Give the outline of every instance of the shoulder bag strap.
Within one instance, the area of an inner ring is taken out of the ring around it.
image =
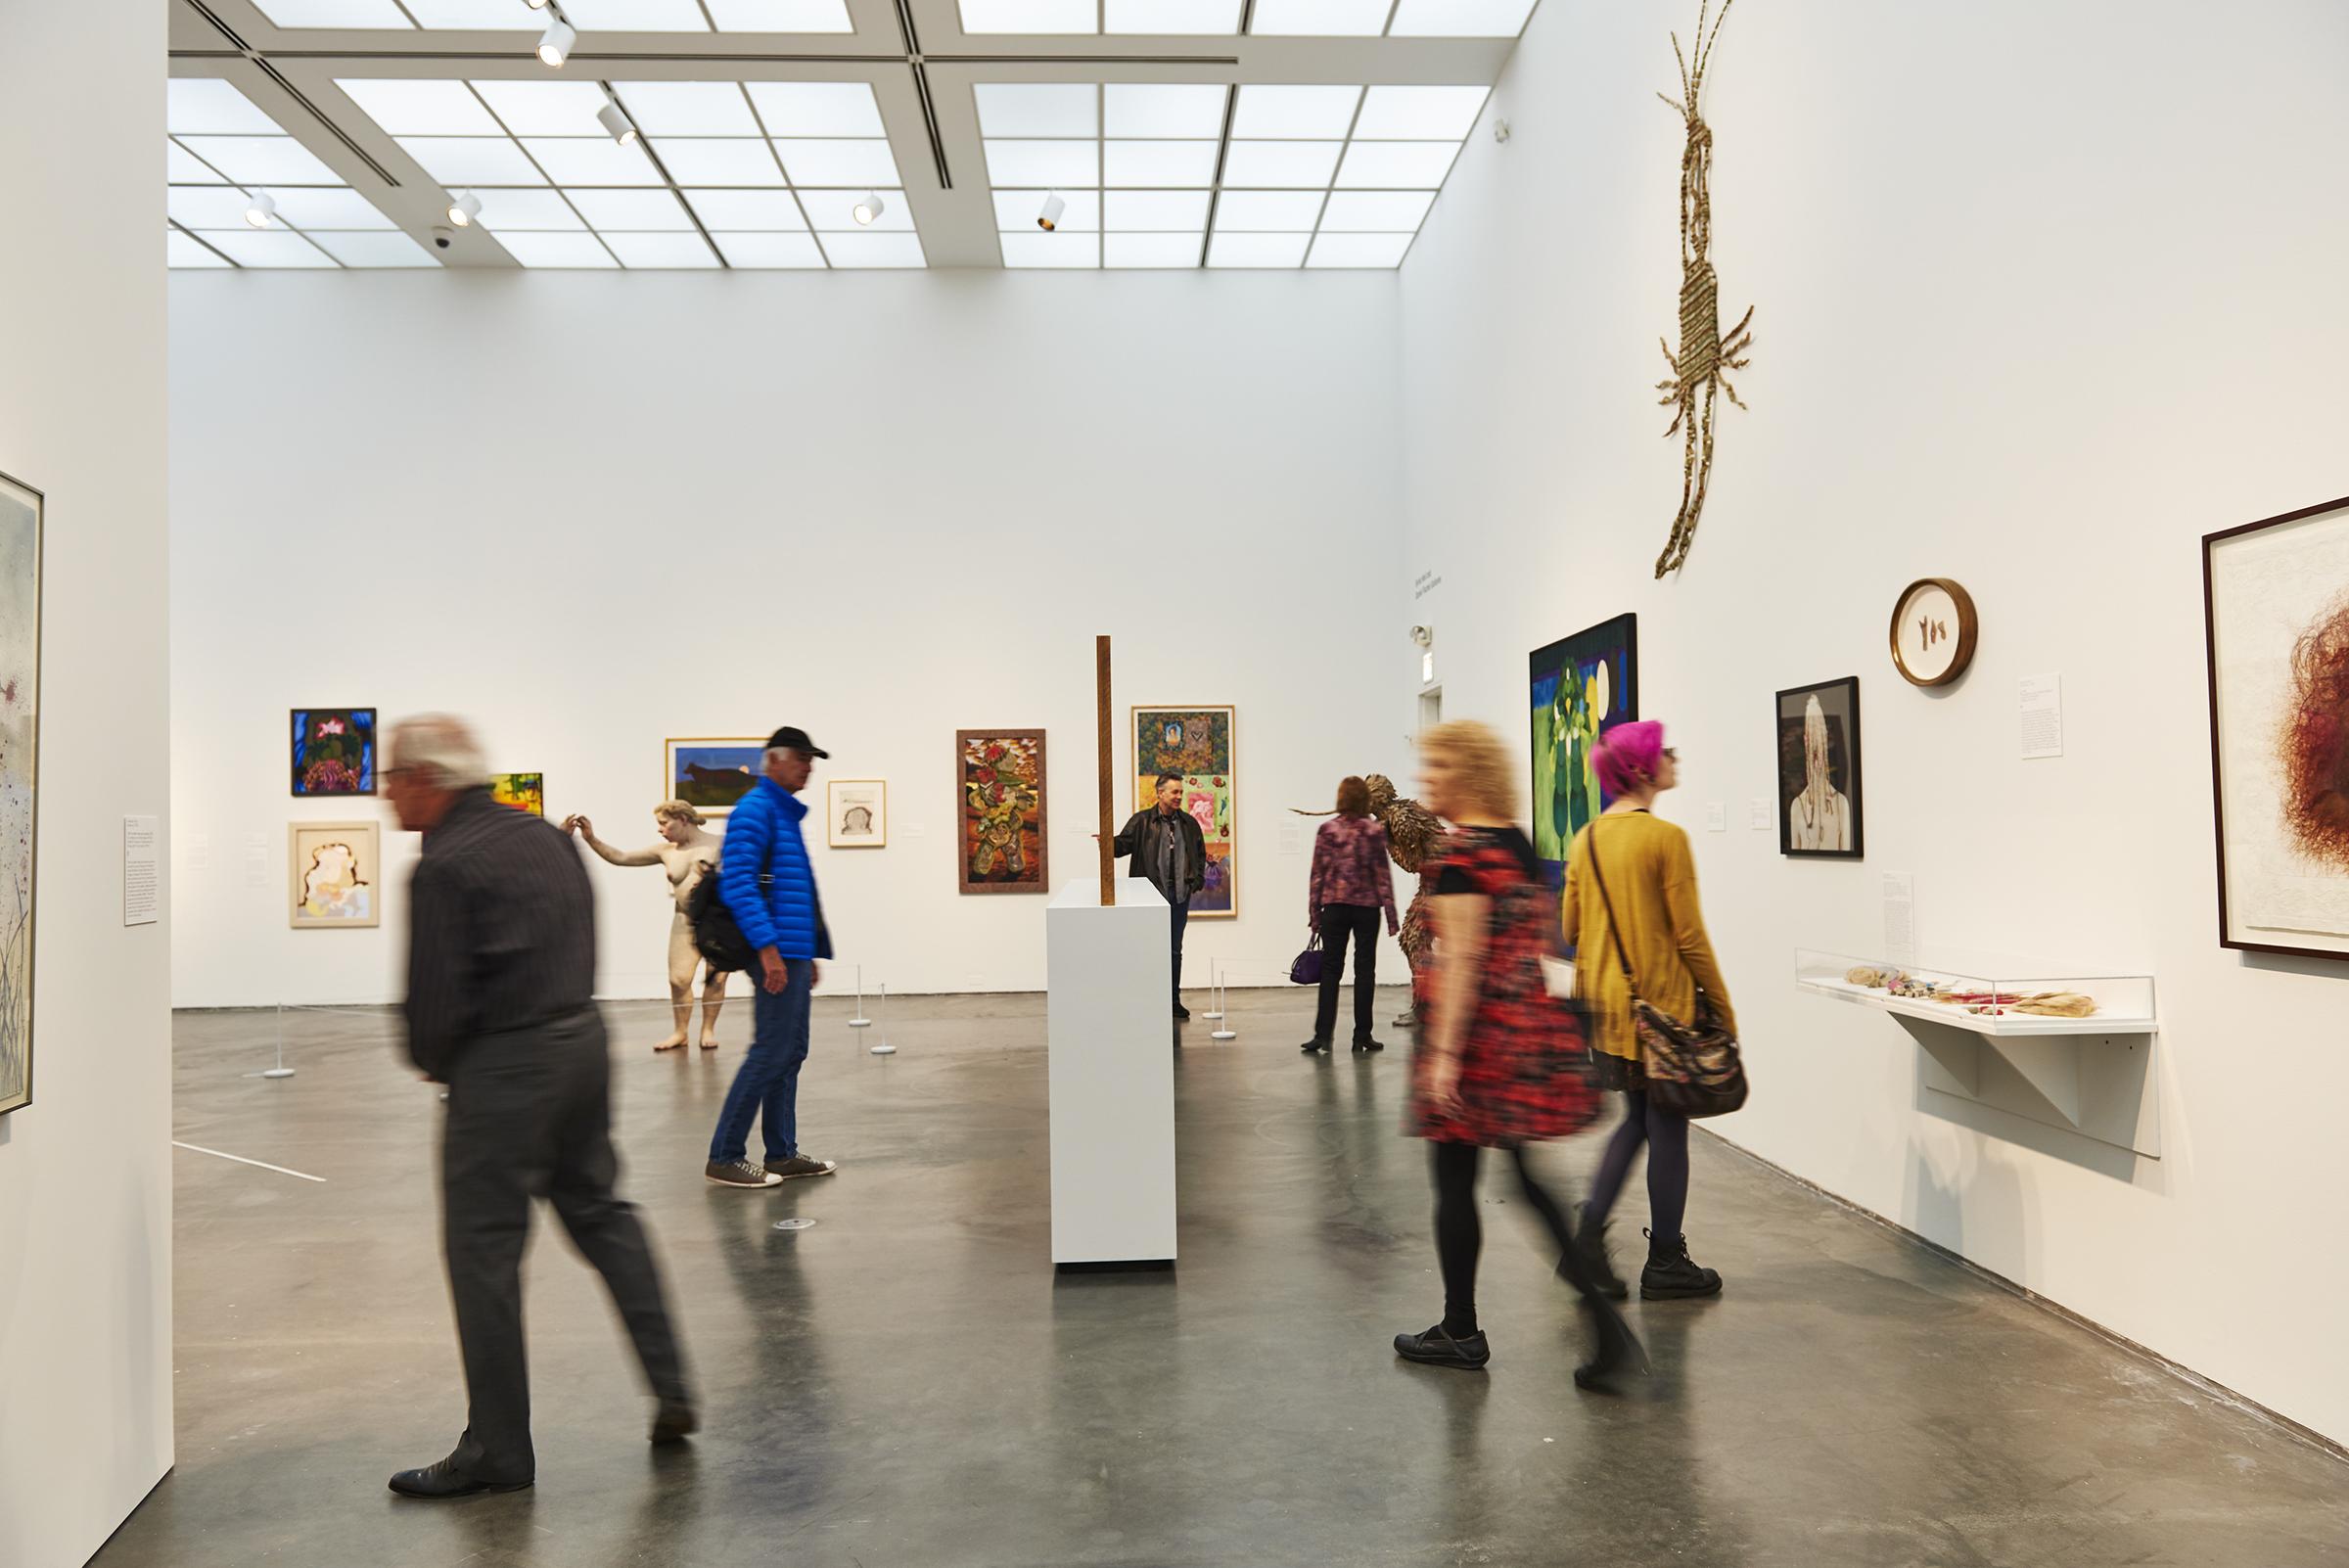
[[[1631,992],[1635,997],[1638,994],[1636,981],[1621,937],[1620,927],[1599,865],[1596,850],[1595,832],[1596,818],[1585,830],[1589,838],[1590,867],[1608,916],[1611,940]]]

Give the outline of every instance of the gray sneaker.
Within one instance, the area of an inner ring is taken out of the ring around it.
[[[762,1189],[779,1184],[784,1177],[745,1159],[731,1162],[710,1162],[705,1169],[706,1179],[714,1184],[752,1189]]]
[[[838,1170],[835,1162],[817,1159],[802,1153],[768,1170],[767,1175],[778,1180],[826,1176]]]

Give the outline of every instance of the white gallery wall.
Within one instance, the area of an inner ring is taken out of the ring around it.
[[[162,175],[164,7],[0,2],[0,211],[11,215],[0,253],[0,471],[46,495],[40,676],[31,1103],[0,1118],[0,1562],[18,1568],[81,1565],[172,1464],[170,1065],[166,925],[123,926],[121,848],[125,815],[167,816],[164,293],[156,193]],[[35,155],[43,148],[71,147],[71,160]]]
[[[1543,6],[1401,276],[1409,535],[1404,580],[1441,579],[1396,614],[1434,623],[1447,715],[1489,716],[1524,747],[1528,651],[1624,610],[1638,613],[1641,708],[1669,724],[1686,782],[1663,809],[1693,832],[1706,910],[1736,999],[1756,1090],[1723,1134],[2318,1431],[2349,1439],[2349,1375],[2337,1340],[2349,1266],[2321,1223],[2347,1195],[2332,1096],[2349,1032],[2349,964],[2237,956],[2217,946],[2199,535],[2349,493],[2349,328],[2336,288],[2349,239],[2338,157],[2349,141],[2349,11],[2328,0],[1893,6],[1867,0],[1748,0],[1722,29],[1703,107],[1717,138],[1711,190],[1724,326],[1754,303],[1752,367],[1733,377],[1751,411],[1720,405],[1712,496],[1684,575],[1652,580],[1681,491],[1681,446],[1652,390],[1678,333],[1680,120],[1655,95],[1678,87],[1668,30],[1694,23],[1695,5]],[[1950,965],[2016,959],[2042,973],[2152,973],[2164,1027],[2154,1051],[2158,1161],[1921,1090],[1918,1048],[1891,1018],[1795,992],[1794,947],[1878,952],[1886,874],[1913,876],[1921,957]],[[1793,862],[1748,821],[1749,801],[1773,795],[1773,690],[1856,674],[1863,684],[1865,861]],[[1960,684],[1912,689],[1890,667],[1886,629],[1900,588],[1924,575],[1958,577],[1980,606],[1981,655]],[[2020,760],[2018,679],[2061,673],[2064,756]],[[1697,1257],[1713,1238],[1701,1190],[1687,1222]],[[1389,649],[1390,682],[1407,691],[1417,668]]]
[[[652,844],[666,737],[756,735],[796,722],[834,755],[816,776],[888,781],[891,844],[816,854],[819,882],[843,961],[826,979],[914,992],[1041,989],[1044,898],[958,894],[956,729],[1014,725],[1047,730],[1051,881],[1090,877],[1095,806],[1093,635],[1115,637],[1119,812],[1127,810],[1129,704],[1236,704],[1240,919],[1192,923],[1189,982],[1222,959],[1239,985],[1275,983],[1304,940],[1311,829],[1285,807],[1327,807],[1345,772],[1409,766],[1376,656],[1406,644],[1391,594],[1401,535],[1394,275],[541,274],[177,274],[171,281],[175,999],[181,1006],[392,1000],[402,990],[404,884],[417,840],[392,832],[383,803],[289,799],[287,715],[296,705],[457,711],[481,725],[494,769],[544,771],[549,816],[584,810],[611,844]],[[287,929],[287,823],[383,816],[388,917],[377,932]],[[669,903],[661,874],[597,863],[605,995],[663,995]]]

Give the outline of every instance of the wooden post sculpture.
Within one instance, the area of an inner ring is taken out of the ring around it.
[[[1096,637],[1096,695],[1098,797],[1098,853],[1101,907],[1114,907],[1117,901],[1116,891],[1113,806],[1113,749],[1111,704],[1111,638],[1105,634]]]
[[[1738,356],[1750,347],[1752,305],[1726,337],[1719,330],[1718,279],[1709,258],[1710,233],[1709,173],[1713,137],[1699,111],[1699,96],[1713,42],[1732,0],[1726,0],[1709,35],[1705,27],[1709,0],[1703,1],[1694,41],[1693,67],[1672,34],[1683,91],[1681,101],[1657,95],[1684,116],[1686,132],[1680,187],[1681,248],[1684,274],[1681,295],[1681,348],[1677,358],[1668,343],[1662,349],[1676,376],[1657,384],[1661,406],[1677,406],[1676,417],[1664,436],[1684,430],[1683,495],[1668,543],[1656,565],[1655,576],[1659,579],[1684,565],[1706,496],[1713,460],[1716,392],[1726,392],[1733,404],[1745,407],[1723,372],[1746,367],[1750,360]]]

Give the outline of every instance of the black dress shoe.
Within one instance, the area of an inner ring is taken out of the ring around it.
[[[1383,1041],[1366,1037],[1353,1041],[1351,1049],[1358,1053],[1363,1053],[1383,1051],[1386,1047]]]
[[[1186,1007],[1179,1003],[1174,1003],[1173,1010],[1173,1017],[1177,1020],[1188,1021],[1192,1015]]]
[[[508,1493],[528,1489],[534,1483],[530,1479],[509,1482],[491,1481],[473,1476],[458,1468],[452,1458],[444,1458],[429,1466],[397,1472],[389,1480],[390,1489],[402,1496],[428,1499],[447,1499],[490,1493]]]
[[[1447,1333],[1440,1323],[1418,1334],[1398,1334],[1393,1342],[1397,1354],[1405,1359],[1423,1363],[1471,1370],[1482,1369],[1490,1360],[1489,1343],[1482,1331],[1456,1338]]]
[[[1303,1043],[1300,1048],[1301,1052],[1308,1055],[1328,1052],[1332,1046],[1331,1040],[1324,1037],[1315,1037]]]
[[[648,1439],[654,1445],[666,1445],[682,1441],[699,1430],[698,1411],[690,1401],[681,1399],[672,1400],[665,1399],[660,1402]]]

